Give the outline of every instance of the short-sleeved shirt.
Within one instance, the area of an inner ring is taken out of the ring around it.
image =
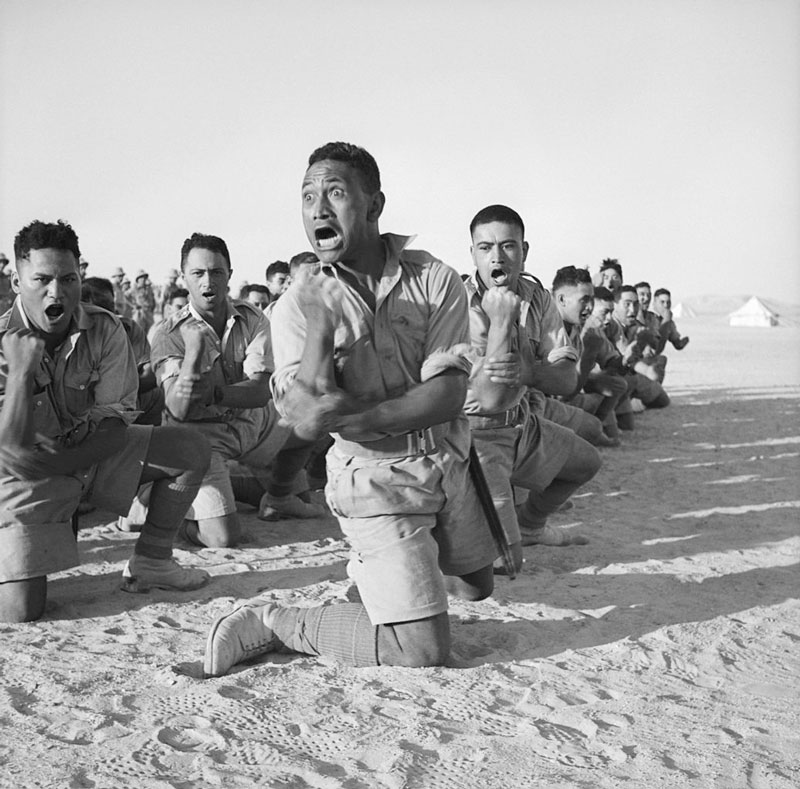
[[[612,360],[621,356],[620,353],[602,328],[591,326],[593,327],[585,327],[583,331],[584,336],[591,334],[598,338],[600,342],[600,347],[596,358],[596,362],[600,369],[605,369]]]
[[[642,325],[636,322],[629,326],[622,323],[613,314],[606,330],[606,334],[619,351],[628,366],[632,366],[643,357],[640,351],[634,345],[638,334],[643,330]]]
[[[125,449],[91,467],[73,473],[31,480],[21,480],[6,472],[0,473],[0,582],[43,576],[78,564],[77,548],[70,525],[70,518],[81,496],[90,492],[96,505],[122,514],[126,512],[135,493],[150,438],[151,427],[128,427]],[[72,321],[67,338],[52,356],[45,354],[34,377],[33,404],[33,430],[68,447],[78,444],[105,418],[117,418],[129,425],[137,418],[136,403],[138,377],[132,349],[120,320],[105,309],[81,303]],[[0,318],[0,338],[10,328],[32,328],[18,298],[13,307]],[[8,369],[0,343],[0,408],[5,397]]]
[[[136,410],[138,376],[133,350],[119,318],[104,309],[83,303],[78,306],[67,338],[52,357],[45,353],[35,376],[33,422],[35,431],[68,446],[80,443],[104,418],[118,418],[131,425],[140,413]],[[31,328],[20,299],[16,299],[12,309],[0,318],[0,339],[8,328]],[[0,404],[4,397],[8,371],[0,347]]]
[[[334,368],[337,385],[352,396],[367,403],[397,398],[413,387],[451,368],[469,373],[469,327],[466,318],[466,297],[459,274],[425,251],[405,249],[412,237],[385,234],[381,236],[385,244],[386,260],[377,292],[374,311],[355,290],[345,283],[341,290],[343,319],[334,332]],[[305,344],[306,321],[298,299],[300,284],[289,287],[276,303],[272,315],[275,373],[271,379],[277,405],[298,370]],[[341,436],[350,441],[374,441],[393,434],[385,432]],[[321,272],[328,276],[340,278],[336,265],[322,265]]]
[[[536,279],[522,274],[518,280],[515,292],[521,299],[520,316],[517,325],[517,333],[512,343],[512,349],[519,350],[523,342],[527,342],[533,352],[535,363],[544,364],[552,350],[570,345],[570,341],[564,329],[564,323],[550,294]],[[469,298],[469,315],[472,352],[480,357],[485,356],[490,322],[481,304],[482,297],[486,289],[475,271],[463,284]],[[464,410],[469,415],[484,414],[470,388]],[[543,400],[544,396],[538,389],[520,386],[517,399],[517,405],[527,393]]]
[[[218,386],[238,383],[257,374],[270,374],[274,366],[272,352],[269,322],[260,310],[247,302],[228,299],[225,330],[222,339],[190,304],[163,322],[152,337],[151,363],[159,385],[179,375],[185,354],[185,345],[181,327],[190,323],[201,326],[205,340],[201,369],[204,374],[209,374],[211,385]],[[211,423],[236,423],[236,429],[240,432],[260,431],[263,424],[263,409],[234,409],[211,404],[203,406],[194,406],[187,421]]]

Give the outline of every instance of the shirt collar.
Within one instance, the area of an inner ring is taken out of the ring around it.
[[[182,322],[188,317],[192,317],[199,321],[206,322],[205,320],[193,306],[190,302],[177,313],[175,323],[177,325]],[[226,316],[225,321],[227,326],[233,320],[238,319],[244,319],[244,315],[240,312],[231,298],[227,297],[225,302],[226,308]]]

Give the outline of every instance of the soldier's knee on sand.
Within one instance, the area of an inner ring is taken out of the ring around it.
[[[232,513],[228,515],[218,517],[198,520],[197,525],[196,535],[190,535],[190,539],[210,548],[223,548],[234,547],[241,541],[241,530],[237,513]]]
[[[425,619],[379,627],[378,642],[379,664],[414,668],[443,665],[446,661],[450,651],[450,631],[448,614],[444,613]]]
[[[490,597],[494,589],[493,566],[487,566],[475,572],[462,576],[446,576],[445,581],[448,594],[470,601],[479,601]],[[520,546],[519,555],[521,565],[522,554]]]

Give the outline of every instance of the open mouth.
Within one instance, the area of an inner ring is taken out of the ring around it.
[[[45,308],[45,313],[50,320],[57,320],[63,316],[65,311],[63,304],[52,304]]]
[[[201,292],[201,295],[204,299],[209,300],[214,299],[216,296],[216,292],[212,290],[209,290]]]
[[[504,286],[508,284],[508,273],[503,269],[498,267],[491,270],[490,276],[493,286],[499,287],[500,286]]]
[[[329,227],[322,227],[315,230],[315,238],[317,247],[321,250],[327,250],[335,248],[341,240],[341,236],[336,231]]]

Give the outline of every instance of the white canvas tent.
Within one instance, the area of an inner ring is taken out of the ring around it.
[[[743,305],[739,309],[729,314],[729,322],[731,326],[764,327],[772,327],[778,325],[778,315],[772,311],[755,296],[753,296]]]
[[[687,304],[680,302],[672,310],[673,317],[678,318],[693,318],[697,317],[697,314],[693,308]]]

